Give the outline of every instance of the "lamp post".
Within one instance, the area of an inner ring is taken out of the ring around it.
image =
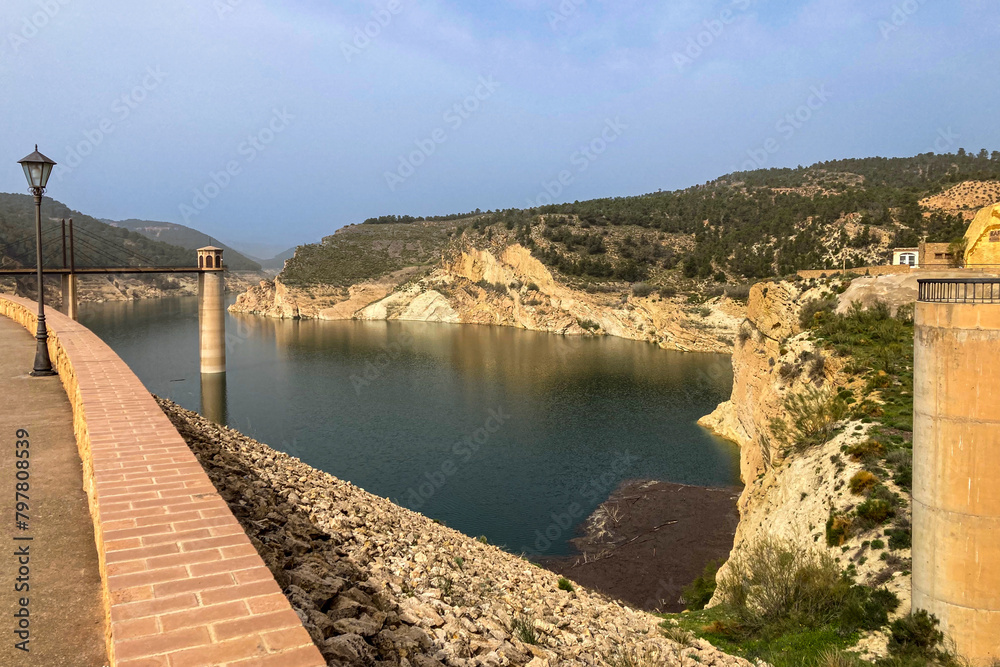
[[[34,367],[30,375],[38,377],[57,375],[52,368],[47,346],[48,333],[46,326],[44,309],[43,259],[41,232],[41,201],[51,172],[56,163],[38,152],[37,144],[34,152],[20,161],[35,201],[36,215],[36,251],[38,294],[38,308],[36,340],[37,341]]]

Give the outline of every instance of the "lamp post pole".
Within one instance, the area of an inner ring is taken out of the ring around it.
[[[35,203],[37,280],[38,286],[38,309],[36,339],[36,352],[32,376],[52,376],[57,374],[52,368],[47,345],[48,335],[45,317],[43,271],[43,258],[41,234],[41,216],[42,188],[33,188]]]
[[[46,184],[53,167],[56,163],[38,152],[36,144],[34,153],[19,161],[23,168],[29,184],[29,188],[34,197],[35,207],[37,284],[38,294],[38,308],[36,338],[36,352],[33,370],[29,375],[37,377],[43,377],[57,375],[52,368],[47,346],[48,336],[45,318],[43,270],[43,258],[41,228],[41,203]]]

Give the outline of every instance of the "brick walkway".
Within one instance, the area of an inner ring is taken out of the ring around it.
[[[0,631],[5,638],[0,647],[0,665],[17,665],[21,667],[102,667],[107,664],[104,615],[99,564],[83,481],[82,467],[74,436],[72,409],[58,378],[33,378],[28,375],[34,362],[35,341],[31,334],[12,320],[0,317],[0,452],[0,514],[2,518],[0,572]],[[28,530],[19,530],[15,524],[16,462],[22,461],[23,490],[27,499]],[[20,598],[28,599],[27,653],[14,646],[22,637],[11,638]],[[13,555],[19,550],[28,550],[28,575],[17,574],[21,564]],[[16,447],[18,430],[26,431],[28,447]],[[17,458],[16,451],[28,449],[28,459]],[[14,584],[27,584],[29,590],[17,592]]]
[[[73,408],[76,437],[83,462],[84,485],[88,494],[101,567],[110,661],[115,667],[192,667],[227,666],[319,667],[326,664],[275,581],[188,447],[138,379],[107,345],[84,327],[52,310],[45,313],[55,335],[49,349]],[[21,298],[0,296],[0,313],[34,329],[33,305]]]

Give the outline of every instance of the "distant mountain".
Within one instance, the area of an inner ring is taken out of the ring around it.
[[[317,244],[304,245],[282,271],[281,282],[300,287],[320,284],[344,287],[410,268],[428,269],[453,252],[472,247],[494,251],[517,243],[576,287],[597,289],[594,283],[647,283],[657,288],[690,281],[743,282],[788,275],[802,269],[855,268],[889,263],[893,247],[914,247],[921,241],[948,243],[961,238],[977,208],[995,202],[1000,194],[1000,151],[974,153],[924,154],[906,158],[870,158],[830,161],[793,169],[762,169],[735,173],[684,190],[512,209],[432,217],[382,216],[340,229]]]
[[[269,259],[264,259],[254,258],[262,267],[263,269],[281,271],[284,267],[286,261],[294,256],[297,248],[292,248],[288,249]]]
[[[63,255],[60,219],[74,218],[76,267],[174,266],[179,267],[196,265],[196,255],[187,248],[154,240],[125,228],[117,228],[72,209],[60,202],[45,197],[42,204],[42,235],[45,266],[55,268],[62,267]],[[0,193],[0,266],[14,268],[35,266],[35,210],[33,198],[29,195]]]
[[[130,219],[122,221],[102,220],[110,225],[138,233],[150,239],[160,241],[191,250],[210,245],[220,247],[225,251],[224,260],[229,269],[235,271],[261,271],[262,264],[247,257],[236,250],[195,229],[176,223]]]

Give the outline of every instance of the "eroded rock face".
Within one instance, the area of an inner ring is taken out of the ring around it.
[[[722,297],[706,304],[707,315],[676,300],[662,299],[656,295],[641,298],[621,294],[589,294],[560,283],[544,265],[519,244],[495,250],[469,248],[442,259],[435,271],[417,278],[412,269],[344,289],[321,286],[306,289],[286,287],[279,278],[253,288],[239,298],[230,311],[282,318],[397,320],[498,325],[573,335],[608,335],[655,343],[666,349],[730,353],[744,307]]]
[[[801,453],[785,452],[772,429],[774,419],[789,420],[785,404],[789,396],[813,389],[835,391],[853,384],[842,371],[844,360],[830,356],[800,330],[800,308],[810,300],[835,297],[828,288],[801,283],[780,282],[754,285],[748,302],[747,317],[738,336],[733,358],[734,382],[731,398],[698,423],[741,446],[741,477],[745,485],[739,501],[740,518],[731,557],[767,535],[814,549],[826,550],[825,525],[831,511],[846,511],[862,500],[847,490],[847,480],[862,467],[843,454],[841,450],[866,438],[870,426],[855,422],[846,423],[843,433],[827,443]],[[828,550],[846,568],[850,559],[856,563],[859,582],[888,576],[884,563],[873,557],[864,558],[863,535]],[[908,610],[909,576],[895,573],[884,582],[904,600],[900,613]],[[909,559],[908,550],[895,553],[901,560]],[[851,286],[840,299],[842,304],[855,288]],[[728,569],[724,564],[718,576],[726,576]],[[881,480],[897,492],[891,480]],[[824,358],[820,366],[815,360],[818,355]]]
[[[310,467],[237,432],[219,427],[163,399],[159,404],[184,437],[231,508],[330,665],[434,667],[606,665],[618,651],[658,655],[658,665],[750,666],[749,662],[723,653],[700,640],[685,648],[666,639],[657,627],[660,619],[576,586],[572,593],[558,589],[558,576],[497,548],[464,535]],[[538,644],[526,643],[515,628],[518,622],[535,634]]]

